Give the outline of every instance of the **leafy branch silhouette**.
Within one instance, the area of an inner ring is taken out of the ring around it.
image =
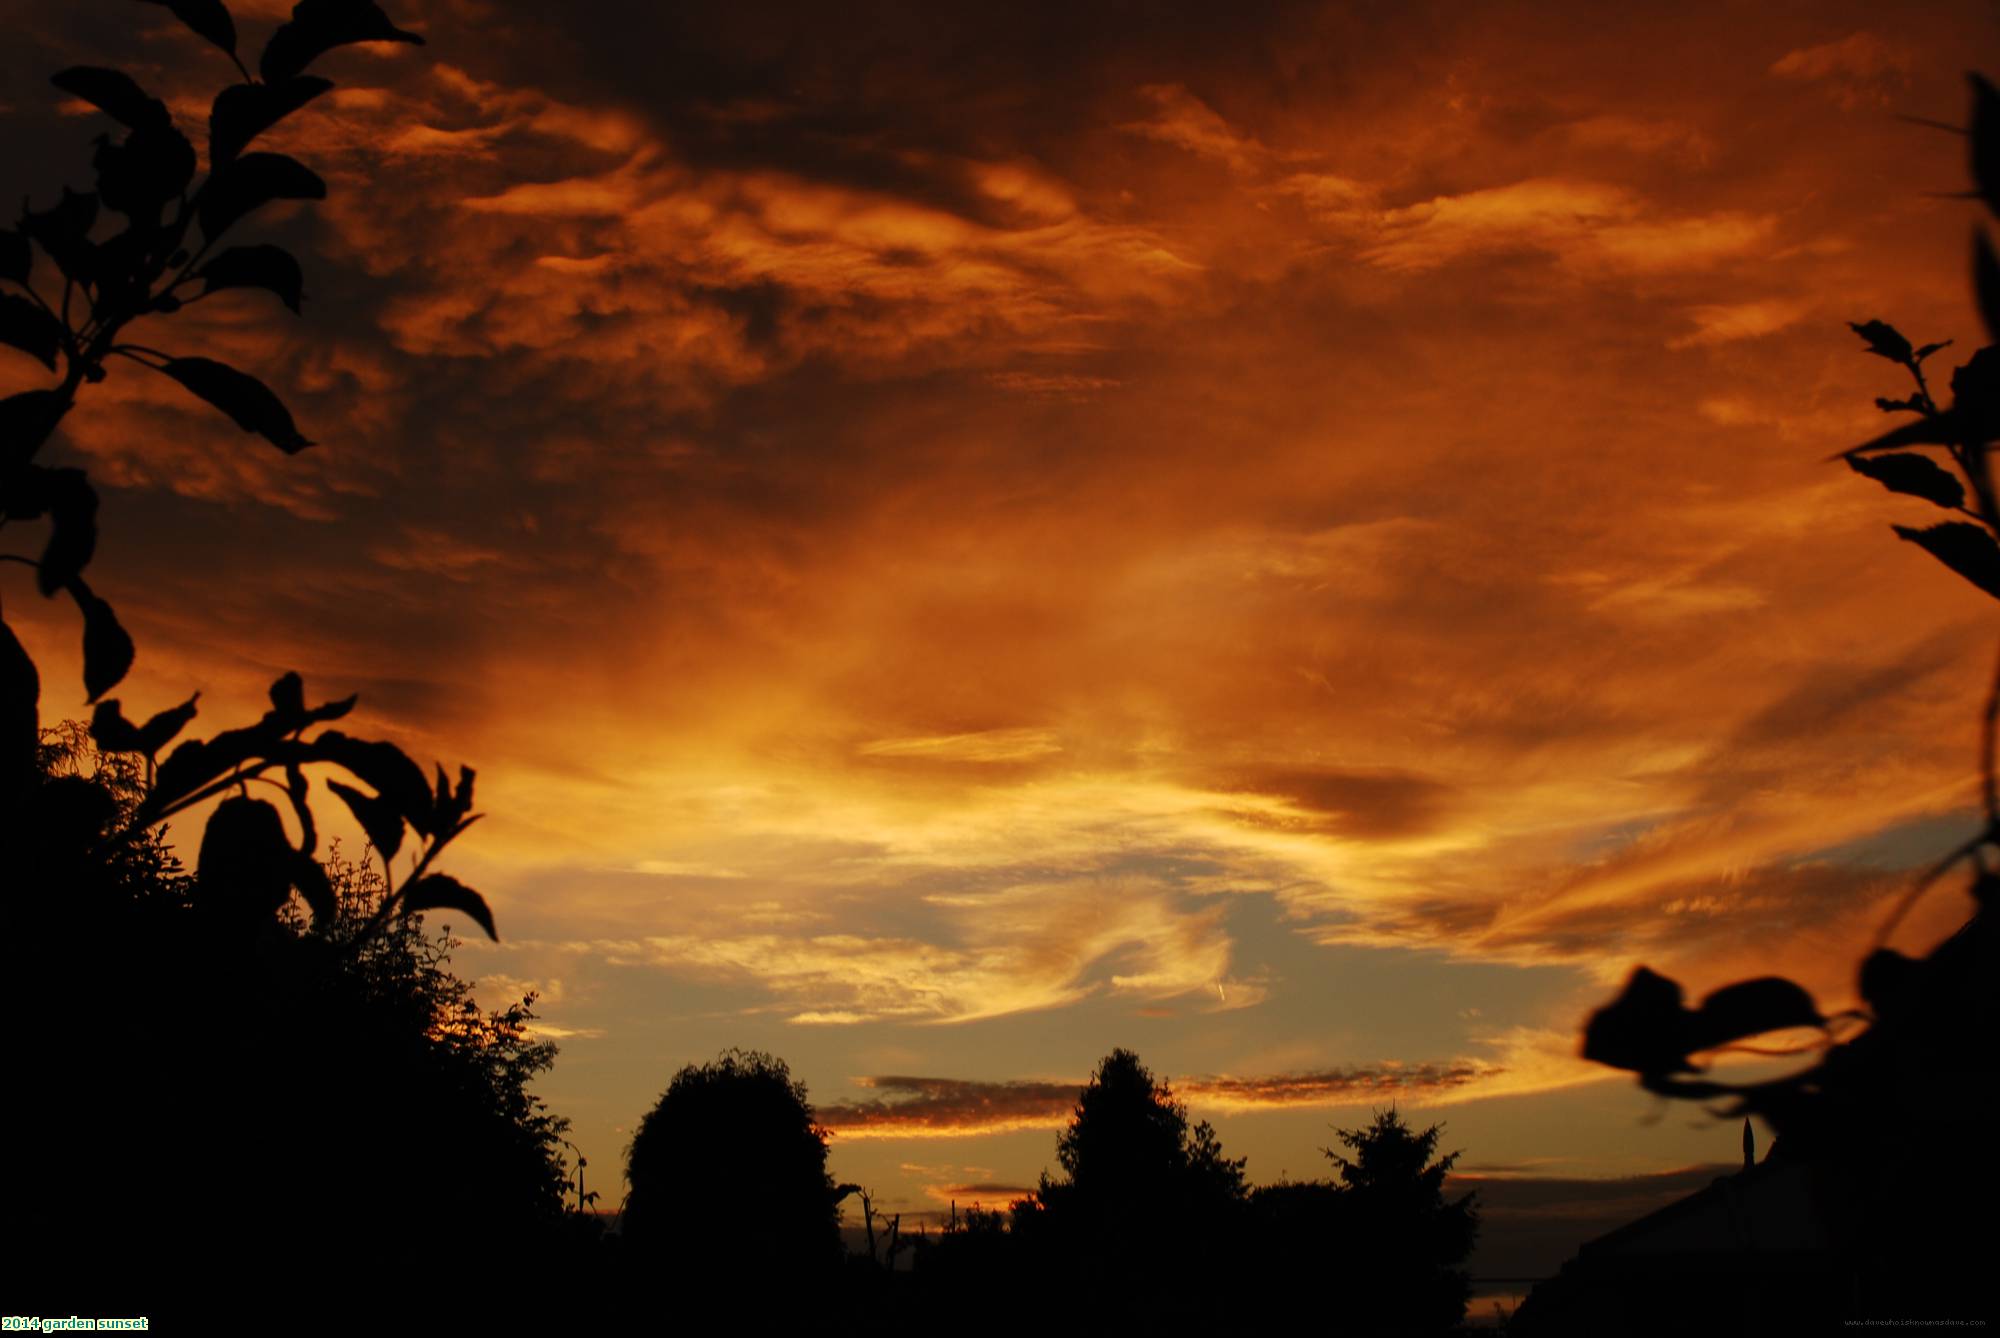
[[[1822,1147],[1857,1133],[1864,1108],[1880,1112],[1888,1085],[1967,1063],[1953,1045],[1990,1046],[1992,980],[1977,984],[1978,963],[1992,951],[1982,922],[2000,882],[1988,861],[2000,852],[2000,774],[1996,774],[1996,726],[2000,724],[2000,666],[1981,710],[1979,758],[1983,819],[1981,829],[1923,872],[1891,910],[1859,970],[1859,988],[1866,1009],[1827,1018],[1802,986],[1777,976],[1738,982],[1709,994],[1697,1009],[1686,1008],[1680,984],[1641,966],[1617,999],[1591,1015],[1584,1034],[1584,1057],[1638,1074],[1641,1086],[1664,1097],[1733,1100],[1725,1113],[1764,1115],[1783,1137]],[[2000,437],[2000,345],[1987,344],[1950,375],[1950,402],[1939,402],[1925,368],[1951,341],[1916,344],[1884,320],[1849,323],[1869,352],[1904,368],[1914,388],[1904,398],[1877,397],[1882,412],[1915,417],[1834,457],[1891,491],[1922,499],[1957,517],[1922,527],[1895,525],[1896,536],[1919,546],[1986,595],[2000,600],[2000,495],[1992,473],[1991,450]],[[1772,1081],[1736,1085],[1708,1077],[1694,1056],[1729,1048],[1748,1050],[1751,1037],[1798,1027],[1820,1029],[1825,1059],[1806,1070]],[[1972,893],[1978,908],[1970,923],[1920,961],[1885,946],[1918,898],[1964,862],[1973,866]],[[2000,90],[1981,75],[1971,74],[1973,105],[1969,135],[1973,197],[2000,220]],[[1980,224],[1973,239],[1973,285],[1988,337],[2000,341],[2000,263],[1986,225]],[[1834,1047],[1837,1028],[1858,1021],[1866,1030]]]
[[[225,920],[269,921],[297,890],[319,925],[336,919],[337,903],[320,862],[307,768],[331,767],[369,787],[325,780],[358,822],[383,863],[387,890],[365,931],[376,934],[392,917],[436,909],[461,910],[497,939],[491,911],[478,893],[432,867],[444,848],[473,823],[473,771],[462,767],[454,783],[439,766],[433,781],[398,747],[325,727],[353,710],[355,697],[308,707],[300,675],[288,672],[270,687],[271,708],[258,723],[182,744],[158,758],[196,716],[198,694],[135,725],[108,693],[128,675],[136,649],[112,608],[83,578],[97,545],[99,498],[83,469],[42,464],[38,458],[86,384],[102,382],[113,358],[162,374],[288,456],[311,446],[278,396],[258,378],[213,358],[169,353],[127,337],[134,322],[172,316],[220,291],[256,288],[300,314],[305,280],[297,257],[269,243],[233,244],[239,225],[273,202],[323,200],[325,181],[289,155],[251,149],[258,138],[335,86],[305,71],[318,57],[341,46],[373,42],[422,43],[422,37],[397,27],[372,0],[302,0],[268,38],[253,76],[239,55],[236,23],[222,0],[143,0],[161,5],[226,56],[242,79],[216,93],[208,120],[207,173],[197,182],[198,154],[165,105],[118,69],[83,66],[62,70],[51,82],[123,127],[123,138],[98,137],[94,191],[64,189],[60,202],[0,231],[0,286],[0,342],[33,357],[59,378],[53,386],[0,399],[0,525],[47,520],[50,531],[39,557],[0,553],[0,560],[32,568],[41,595],[68,594],[81,616],[84,682],[98,748],[145,758],[145,793],[115,841],[217,798],[200,844],[196,904]],[[0,619],[0,805],[14,815],[37,783],[40,681],[33,659]],[[301,833],[295,847],[276,805],[248,793],[253,781],[281,790]],[[408,829],[418,839],[413,868],[398,886],[392,870]]]

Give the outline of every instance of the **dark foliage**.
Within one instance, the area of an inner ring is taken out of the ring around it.
[[[237,29],[222,0],[173,0],[171,13],[229,56],[244,80],[219,92],[211,109],[208,174],[197,181],[198,155],[164,104],[121,71],[80,65],[53,76],[56,88],[93,106],[125,133],[98,139],[92,192],[64,189],[60,200],[40,212],[25,203],[17,226],[0,230],[0,282],[20,292],[0,295],[0,342],[34,358],[58,378],[53,387],[0,399],[0,514],[8,523],[48,523],[40,555],[0,554],[0,559],[32,570],[41,596],[69,595],[81,618],[84,688],[98,709],[92,725],[100,748],[144,754],[150,791],[126,818],[142,828],[238,792],[214,808],[199,877],[206,901],[239,917],[268,917],[296,889],[318,915],[332,912],[317,866],[310,777],[327,769],[344,771],[368,789],[330,781],[386,858],[397,851],[406,825],[424,845],[404,888],[389,887],[376,929],[397,914],[432,908],[458,909],[493,935],[493,920],[477,892],[430,872],[432,862],[472,821],[472,772],[432,782],[393,744],[354,739],[334,729],[305,732],[347,714],[353,699],[307,709],[299,675],[288,674],[272,687],[272,710],[257,724],[180,745],[155,767],[156,756],[193,720],[193,700],[133,725],[116,700],[99,701],[129,673],[136,651],[111,605],[83,579],[97,541],[99,499],[84,470],[43,463],[44,453],[84,385],[103,381],[114,358],[149,367],[288,455],[311,446],[280,398],[256,376],[208,357],[169,353],[127,337],[131,326],[158,322],[221,290],[266,288],[296,313],[303,299],[303,270],[296,258],[270,243],[222,246],[224,239],[273,201],[324,199],[325,183],[306,165],[281,154],[243,151],[256,137],[333,86],[301,71],[326,51],[356,42],[421,40],[394,26],[370,0],[303,0],[265,47],[260,82],[236,58]],[[0,621],[0,850],[32,845],[37,837],[18,800],[38,784],[34,755],[42,684],[18,638]],[[301,836],[294,846],[274,805],[243,792],[247,782],[276,772]]]
[[[1133,1052],[1117,1048],[1103,1060],[1080,1095],[1071,1123],[1057,1141],[1057,1157],[1069,1180],[1049,1186],[1092,1213],[1135,1216],[1155,1205],[1228,1205],[1243,1197],[1242,1161],[1223,1158],[1212,1127],[1205,1122],[1189,1128],[1185,1105],[1174,1098],[1171,1087],[1157,1081]]]
[[[956,1214],[946,1232],[917,1240],[910,1288],[916,1315],[968,1313],[968,1298],[1036,1295],[1058,1328],[1266,1331],[1291,1326],[1308,1310],[1341,1334],[1417,1335],[1450,1333],[1463,1320],[1471,1288],[1465,1267],[1479,1226],[1472,1195],[1448,1200],[1442,1188],[1457,1155],[1437,1156],[1438,1127],[1413,1132],[1391,1111],[1363,1129],[1336,1131],[1346,1154],[1328,1150],[1338,1174],[1324,1181],[1247,1188],[1241,1160],[1226,1157],[1210,1125],[1189,1125],[1184,1106],[1129,1051],[1118,1050],[1102,1061],[1056,1148],[1066,1177],[1044,1178],[1036,1193],[1014,1204],[1010,1218],[976,1211]]]
[[[1339,1203],[1348,1227],[1343,1258],[1354,1279],[1344,1294],[1356,1333],[1442,1333],[1463,1319],[1471,1290],[1464,1266],[1475,1244],[1479,1222],[1473,1194],[1447,1200],[1442,1187],[1459,1154],[1436,1155],[1440,1126],[1413,1132],[1394,1110],[1379,1113],[1366,1129],[1336,1131],[1352,1158],[1329,1149],[1327,1154],[1339,1169]]]
[[[1779,1134],[1770,1157],[1803,1163],[1813,1177],[1815,1200],[1845,1291],[1834,1307],[1845,1317],[1971,1317],[1987,1310],[1985,1212],[1997,1189],[1991,1160],[1978,1154],[1990,1129],[1994,1030],[2000,1022],[2000,956],[1992,923],[1997,879],[1987,870],[2000,849],[2000,778],[1995,765],[2000,677],[1996,677],[1981,716],[1982,829],[1919,878],[1888,919],[1858,971],[1863,1010],[1827,1019],[1804,989],[1778,977],[1739,982],[1688,1009],[1678,983],[1640,967],[1619,997],[1588,1019],[1585,1056],[1636,1073],[1642,1086],[1664,1097],[1717,1102],[1723,1116],[1758,1115]],[[2000,510],[1989,455],[2000,435],[2000,346],[1980,347],[1950,377],[1950,401],[1938,400],[1925,365],[1952,341],[1916,344],[1886,321],[1852,322],[1866,352],[1903,368],[1913,388],[1904,398],[1877,398],[1880,410],[1916,417],[1841,455],[1856,472],[1958,517],[1929,525],[1892,528],[1982,593],[2000,599]],[[1972,914],[1965,926],[1922,958],[1910,958],[1885,944],[1916,898],[1961,863],[1972,866]],[[1707,1074],[1701,1056],[1776,1030],[1818,1029],[1818,1061],[1779,1079],[1735,1084]],[[2000,219],[2000,91],[1975,74],[1969,141],[1975,198]],[[1988,337],[2000,340],[2000,268],[1984,226],[1975,235],[1972,283]]]
[[[1058,1138],[1057,1157],[1067,1177],[1054,1180],[1045,1175],[1036,1193],[1015,1208],[1015,1230],[1044,1240],[1083,1267],[1144,1275],[1179,1266],[1202,1228],[1217,1229],[1245,1203],[1243,1160],[1225,1158],[1211,1125],[1189,1126],[1185,1105],[1129,1051],[1118,1048],[1102,1061],[1081,1093],[1070,1124]]]
[[[1101,1322],[1168,1322],[1198,1315],[1219,1320],[1230,1305],[1224,1281],[1237,1269],[1246,1196],[1242,1160],[1226,1158],[1211,1125],[1189,1125],[1185,1105],[1130,1052],[1119,1048],[1104,1059],[1081,1092],[1070,1124],[1057,1140],[1057,1156],[1065,1177],[1043,1176],[1036,1192],[1013,1206],[1008,1247],[970,1235],[957,1252],[988,1269],[1034,1277],[1056,1303]]]
[[[44,833],[32,879],[19,887],[0,961],[25,997],[51,1002],[20,1042],[11,1075],[25,1099],[7,1102],[4,1131],[21,1156],[13,1184],[39,1224],[17,1249],[18,1276],[43,1313],[96,1309],[171,1315],[187,1307],[268,1299],[301,1269],[366,1258],[329,1307],[373,1305],[396,1295],[412,1268],[474,1270],[524,1249],[557,1250],[565,1243],[563,1129],[527,1088],[555,1052],[529,1035],[532,999],[484,1013],[447,966],[450,941],[401,916],[375,928],[386,890],[379,872],[334,858],[321,871],[331,904],[308,922],[299,903],[221,922],[157,834],[121,821],[146,793],[139,763],[97,751],[79,725],[49,737],[33,807]]]
[[[1333,1180],[1260,1186],[1251,1195],[1250,1229],[1255,1245],[1248,1283],[1252,1313],[1273,1326],[1284,1322],[1298,1279],[1309,1277],[1329,1295],[1338,1297],[1341,1332],[1359,1335],[1417,1335],[1450,1333],[1464,1319],[1471,1286],[1464,1267],[1475,1242],[1479,1222],[1472,1195],[1447,1200],[1442,1186],[1458,1154],[1436,1156],[1439,1126],[1416,1133],[1392,1111],[1377,1114],[1370,1126],[1335,1133],[1352,1158],[1326,1150],[1338,1173]]]
[[[325,184],[302,162],[249,148],[258,136],[332,86],[300,71],[328,49],[359,41],[413,41],[368,0],[303,0],[269,40],[257,80],[237,57],[237,26],[221,0],[170,0],[165,9],[226,55],[241,79],[213,100],[206,171],[168,106],[122,72],[83,65],[54,75],[54,87],[101,112],[89,191],[68,188],[0,233],[0,342],[49,369],[52,386],[0,399],[0,509],[11,536],[42,535],[39,551],[0,554],[46,597],[67,596],[80,614],[84,691],[96,708],[88,729],[41,732],[41,674],[13,631],[0,622],[0,969],[35,1009],[10,1071],[3,1132],[17,1153],[16,1201],[34,1205],[35,1226],[11,1261],[21,1312],[167,1315],[192,1306],[247,1305],[308,1286],[319,1318],[395,1300],[418,1268],[470,1279],[523,1252],[552,1258],[567,1237],[559,1122],[526,1089],[554,1052],[528,1035],[529,1002],[483,1014],[445,966],[446,941],[426,937],[413,915],[450,910],[494,934],[484,899],[431,865],[472,822],[472,772],[429,777],[397,747],[335,730],[355,699],[309,705],[298,673],[277,679],[262,720],[197,741],[180,738],[198,713],[195,697],[133,720],[109,693],[125,679],[136,653],[111,604],[84,578],[98,546],[99,500],[84,470],[51,463],[59,428],[81,393],[120,360],[156,371],[284,453],[310,445],[275,392],[243,369],[131,338],[220,290],[263,287],[296,312],[305,297],[300,262],[274,245],[232,244],[270,202],[323,198]],[[318,777],[357,815],[382,856],[380,871],[322,859],[312,799]],[[192,876],[165,843],[169,821],[207,812]],[[401,883],[392,882],[406,830],[416,838]]]
[[[649,1292],[669,1283],[678,1288],[706,1288],[722,1280],[767,1279],[793,1297],[831,1284],[842,1259],[839,1201],[853,1186],[836,1187],[826,1170],[826,1133],[816,1125],[804,1085],[794,1080],[784,1062],[764,1053],[731,1050],[708,1064],[687,1066],[675,1074],[656,1106],[643,1119],[629,1149],[622,1235],[633,1279]]]

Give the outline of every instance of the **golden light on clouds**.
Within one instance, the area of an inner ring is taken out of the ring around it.
[[[427,53],[355,54],[288,143],[328,177],[330,201],[281,225],[310,260],[303,322],[237,294],[201,304],[177,333],[270,379],[322,447],[267,460],[157,384],[116,375],[65,423],[66,447],[106,485],[103,579],[140,638],[134,714],[204,691],[203,722],[231,722],[290,666],[426,758],[477,764],[488,821],[461,845],[508,938],[466,961],[510,982],[561,981],[541,1010],[566,1050],[550,1091],[604,1164],[667,1072],[734,1042],[785,1054],[842,1141],[1036,1132],[1003,1162],[906,1180],[951,1189],[1029,1184],[1091,1063],[1127,1043],[1266,1159],[1284,1113],[1391,1100],[1503,1112],[1603,1077],[1574,1056],[1581,1014],[1641,958],[1700,987],[1779,968],[1846,1003],[1854,950],[1971,798],[1972,719],[1989,631],[1981,604],[1887,532],[1905,506],[1824,461],[1872,431],[1892,378],[1856,353],[1842,321],[1883,315],[1921,338],[1976,337],[1963,289],[1960,141],[1901,120],[1959,115],[1959,65],[1995,34],[1990,10],[1664,8],[1259,6],[1240,14],[1030,6],[952,18],[888,45],[866,12],[431,1],[404,5]],[[78,14],[15,3],[5,107],[34,189],[53,188],[91,132],[36,83],[45,65],[120,61],[199,115],[192,46],[164,36],[123,47]],[[51,682],[66,681],[67,630],[9,590]]]

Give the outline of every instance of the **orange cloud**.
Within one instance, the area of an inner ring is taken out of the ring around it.
[[[1378,236],[1361,253],[1372,263],[1400,273],[1421,273],[1468,257],[1522,250],[1546,252],[1575,270],[1646,272],[1705,265],[1750,252],[1770,236],[1775,220],[1735,212],[1663,218],[1624,188],[1588,181],[1540,178],[1439,198],[1387,211],[1378,223]]]
[[[1266,1032],[1324,1030],[1321,962],[1421,963],[1514,1001],[1390,1046],[1359,1019],[1345,1053],[1441,1055],[1427,1101],[1557,1089],[1594,1076],[1572,1053],[1582,1011],[1639,958],[1705,985],[1781,963],[1833,1001],[1900,874],[1958,838],[1987,663],[1983,602],[1886,529],[1922,509],[1820,462],[1878,428],[1871,397],[1905,391],[1839,324],[1880,314],[1921,338],[1974,339],[1957,205],[1963,142],[1852,108],[1957,116],[1963,52],[1990,38],[1990,15],[1964,4],[1901,15],[1891,43],[1865,8],[1619,12],[1264,10],[1223,25],[1167,7],[1135,29],[1069,4],[961,12],[898,33],[805,5],[750,23],[721,5],[474,8],[410,0],[425,53],[338,55],[344,87],[270,142],[324,171],[332,198],[256,226],[306,258],[305,321],[239,293],[202,301],[146,337],[237,361],[284,395],[319,448],[283,461],[165,381],[126,367],[89,392],[59,444],[104,486],[102,580],[141,640],[130,700],[157,709],[203,687],[204,721],[231,723],[294,665],[423,756],[478,765],[485,821],[461,857],[510,925],[586,999],[593,979],[702,999],[702,1026],[765,1027],[830,1073],[928,1070],[846,1056],[891,1034],[922,1044],[1144,1010],[1191,1067],[1333,1101],[1375,1079],[1320,1052],[1257,1061]],[[158,89],[197,138],[215,70],[194,39],[102,35],[81,8],[15,6],[18,64],[119,63]],[[94,126],[21,94],[9,110],[37,204],[85,161]],[[56,682],[75,683],[74,620],[9,586],[5,606]],[[641,1027],[567,1006],[556,1026],[605,1032],[593,1103]],[[1399,974],[1378,1012],[1399,1019],[1422,991]],[[936,1179],[966,1186],[1032,1178],[1012,1167]]]

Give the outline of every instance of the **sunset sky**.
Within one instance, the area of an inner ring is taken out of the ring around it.
[[[138,639],[138,667],[118,694],[136,719],[202,690],[199,731],[244,722],[287,668],[422,759],[475,765],[484,819],[448,863],[493,902],[503,941],[456,955],[491,1003],[530,988],[562,1058],[540,1085],[612,1206],[631,1130],[677,1068],[736,1045],[785,1057],[833,1130],[832,1170],[908,1214],[1014,1197],[1036,1182],[1081,1081],[1114,1045],[1135,1049],[1264,1181],[1322,1175],[1331,1131],[1393,1101],[1483,1175],[1553,1182],[1648,1175],[1735,1157],[1737,1133],[1575,1058],[1580,1022],[1641,961],[1700,990],[1749,974],[1794,974],[1830,1009],[1852,1002],[1852,964],[1913,868],[1971,832],[1976,704],[1993,654],[1990,604],[1888,528],[1932,517],[1826,458],[1881,429],[1871,398],[1908,389],[1843,324],[1882,316],[1959,362],[1980,339],[1966,283],[1965,140],[1899,117],[1962,121],[1966,70],[2000,55],[1992,3],[1549,3],[825,5],[396,0],[384,6],[429,45],[346,48],[314,66],[340,86],[275,140],[327,177],[331,199],[256,225],[307,262],[303,319],[261,294],[225,294],[137,337],[238,362],[280,391],[317,448],[288,460],[134,365],[87,389],[55,449],[98,481],[104,537],[92,575]],[[89,144],[109,123],[46,82],[67,64],[116,64],[165,97],[196,142],[229,65],[157,8],[116,0],[1,0],[0,141],[14,198],[89,186]],[[72,616],[15,572],[0,596],[43,668],[45,719],[84,715]],[[1922,949],[1970,905],[1956,886],[1931,897],[1897,942]],[[251,51],[289,4],[234,0]],[[41,384],[30,359],[5,353],[0,391]]]

